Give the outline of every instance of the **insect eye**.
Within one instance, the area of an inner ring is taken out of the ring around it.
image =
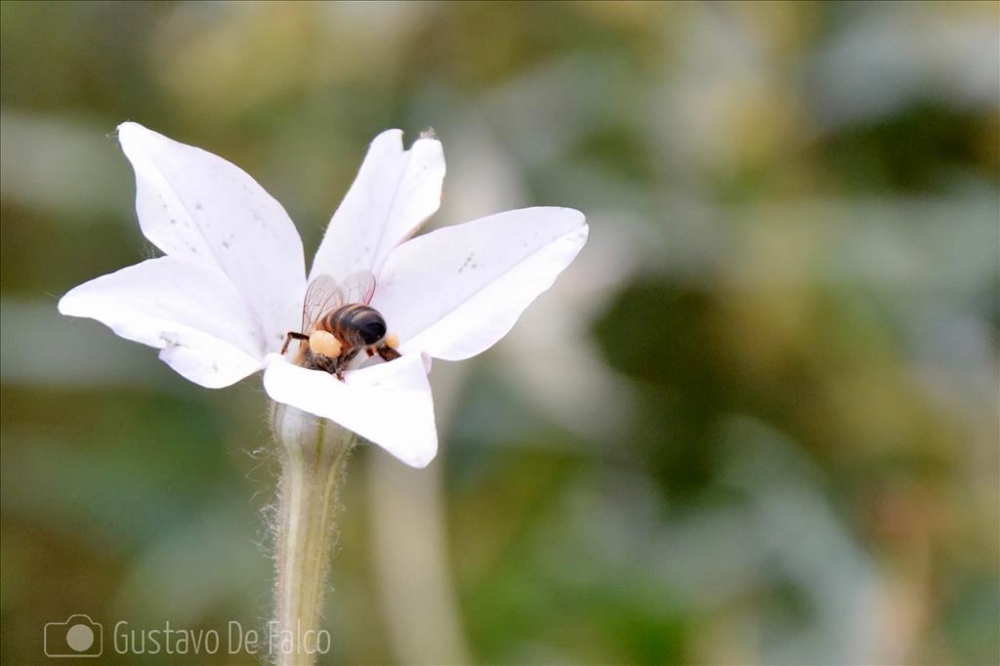
[[[386,333],[386,326],[384,321],[380,317],[376,318],[372,318],[362,324],[359,328],[362,338],[366,344],[370,345],[376,343],[384,337]]]

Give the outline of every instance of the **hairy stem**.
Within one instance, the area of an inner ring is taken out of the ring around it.
[[[354,435],[334,423],[276,403],[272,411],[272,428],[280,450],[281,465],[278,506],[276,514],[276,556],[275,617],[269,627],[273,655],[277,666],[308,666],[315,663],[318,653],[329,647],[329,639],[321,634],[320,620],[331,553],[335,538],[335,516],[339,485],[348,455],[354,443]]]

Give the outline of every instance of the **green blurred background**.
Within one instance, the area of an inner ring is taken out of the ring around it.
[[[994,664],[1000,661],[1000,540],[998,536],[998,342],[1000,338],[1000,6],[994,3],[581,4],[2,3],[2,136],[2,577],[0,654],[5,664],[43,663],[42,626],[84,612],[105,626],[103,663],[255,664],[254,655],[132,656],[116,654],[110,627],[211,629],[260,628],[268,619],[271,573],[266,518],[275,478],[259,376],[218,392],[188,384],[143,347],[119,339],[97,323],[59,317],[55,301],[74,285],[154,255],[135,224],[133,175],[112,133],[127,118],[237,162],[285,205],[312,253],[374,134],[388,127],[437,130],[448,160],[444,205],[431,225],[450,224],[536,203],[576,207],[589,215],[592,239],[579,258],[502,343],[471,362],[436,364],[432,377],[443,450],[428,470],[410,470],[376,448],[364,447],[351,459],[325,624],[334,644],[322,663],[648,664]]]

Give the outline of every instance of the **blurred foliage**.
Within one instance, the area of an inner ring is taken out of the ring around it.
[[[56,298],[72,286],[154,254],[134,223],[132,174],[113,137],[115,125],[128,118],[239,163],[285,205],[312,250],[374,135],[385,127],[436,128],[450,161],[443,209],[432,224],[454,223],[500,210],[538,204],[573,206],[589,214],[592,239],[577,263],[535,304],[509,338],[476,361],[434,366],[442,454],[429,470],[406,471],[380,451],[362,447],[351,464],[327,619],[334,647],[323,663],[914,663],[1000,663],[1000,471],[997,362],[1000,343],[1000,10],[995,3],[64,3],[4,1],[0,6],[2,390],[0,658],[5,663],[40,663],[43,625],[83,612],[105,625],[105,663],[258,663],[254,655],[117,655],[109,628],[121,619],[134,628],[260,628],[269,614],[268,507],[274,488],[263,391],[255,377],[218,393],[191,386],[144,350],[89,322],[64,320],[55,313]]]

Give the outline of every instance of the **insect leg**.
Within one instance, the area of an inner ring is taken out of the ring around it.
[[[361,347],[355,347],[345,354],[343,354],[336,359],[335,374],[339,380],[344,381],[344,372],[349,362],[355,358],[361,349]]]
[[[285,341],[281,349],[280,354],[283,355],[285,354],[290,343],[291,339],[302,340],[308,340],[310,336],[300,333],[291,331],[287,333]]]
[[[379,356],[386,361],[391,361],[400,358],[401,354],[394,348],[388,345],[383,344],[376,349]]]

